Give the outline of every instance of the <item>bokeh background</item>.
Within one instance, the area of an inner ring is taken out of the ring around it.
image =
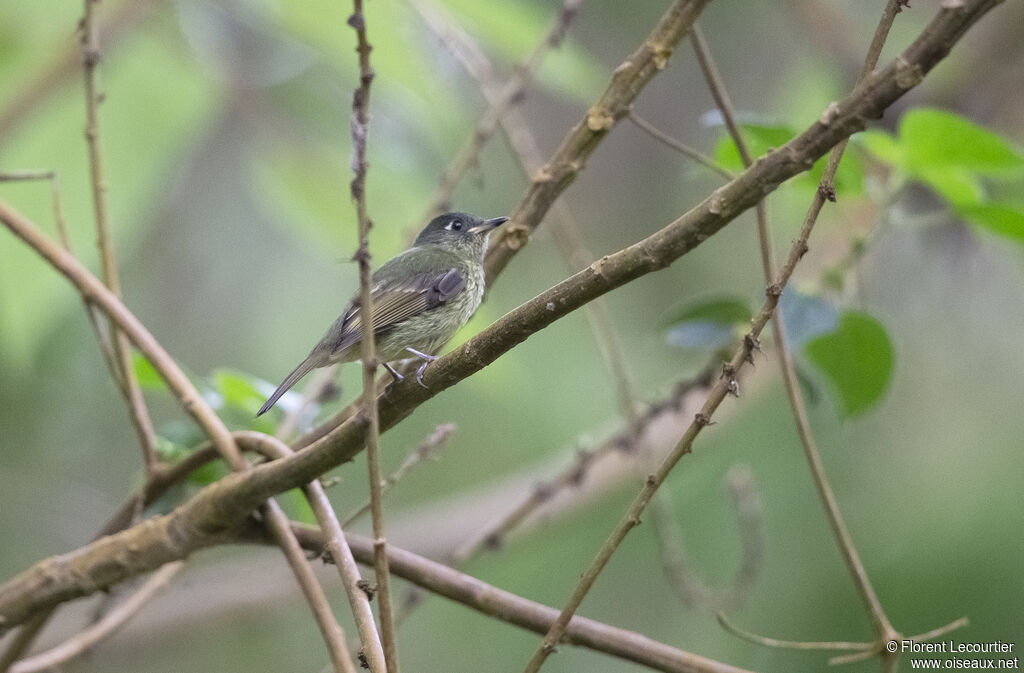
[[[228,368],[275,384],[305,354],[356,288],[354,209],[349,202],[351,93],[357,83],[353,36],[343,1],[107,2],[98,6],[100,20],[120,22],[103,36],[103,138],[112,222],[128,305],[198,383]],[[843,418],[823,381],[811,381],[811,420],[838,497],[871,578],[896,627],[913,635],[966,615],[972,624],[951,637],[960,641],[1024,641],[1023,500],[1024,251],[1019,243],[966,226],[925,189],[915,188],[886,210],[868,193],[827,208],[794,287],[881,319],[894,345],[896,368],[883,400],[865,414]],[[136,441],[75,292],[8,232],[0,232],[0,578],[85,543],[141,478]],[[388,499],[389,540],[438,559],[585,446],[621,428],[615,389],[581,312],[544,330],[475,376],[429,402],[382,440],[388,471],[441,422],[459,426],[440,456],[406,477]],[[721,482],[733,464],[751,468],[763,503],[764,556],[758,583],[730,617],[748,630],[792,640],[871,640],[871,628],[818,504],[769,347],[743,388],[666,484],[697,573],[708,584],[727,585],[739,562],[738,532]],[[327,661],[317,630],[279,554],[263,548],[204,551],[138,620],[67,671],[315,671]],[[478,87],[408,3],[373,0],[367,10],[374,69],[368,196],[375,259],[398,253],[418,226],[439,174],[486,108]],[[803,128],[851,87],[883,2],[793,1],[782,3],[711,3],[701,21],[737,108],[749,118]],[[98,269],[90,207],[76,3],[7,1],[0,4],[0,170],[56,169],[74,251]],[[710,361],[707,350],[675,348],[665,340],[665,318],[681,304],[720,294],[758,301],[763,291],[753,218],[748,214],[672,266],[607,296],[638,398],[652,402]],[[623,122],[601,145],[565,198],[595,254],[611,253],[667,224],[718,185],[716,178]],[[650,525],[633,531],[583,606],[582,614],[742,667],[763,671],[821,670],[827,656],[761,648],[723,632],[710,613],[681,606],[663,577]],[[584,4],[562,48],[548,56],[520,107],[545,152],[553,150],[668,5],[593,0]],[[977,25],[925,82],[888,111],[877,127],[893,129],[904,110],[925,105],[953,110],[1019,143],[1024,135],[1024,5],[1006,2]],[[535,600],[558,607],[634,494],[640,479],[629,475],[582,506],[544,518],[466,566],[467,573]],[[429,598],[401,627],[399,645],[406,671],[518,670],[540,639],[439,598]],[[679,139],[711,152],[723,133],[705,114],[714,107],[686,42],[636,103],[636,110]],[[477,40],[506,76],[540,38],[558,2],[431,2]],[[544,225],[495,285],[462,340],[568,274]],[[510,212],[526,184],[499,135],[455,194],[455,207],[491,217]],[[812,191],[796,184],[771,197],[776,244],[783,251],[793,237]],[[49,187],[39,184],[0,184],[0,196],[53,234]],[[642,670],[634,665],[567,646],[545,666],[550,672]],[[909,43],[939,6],[924,0],[898,16],[883,62]],[[366,498],[364,462],[339,468],[331,497],[343,513]],[[164,394],[147,392],[159,433],[183,442],[195,433]],[[825,287],[822,274],[869,231],[868,247],[839,292]],[[88,621],[91,606],[68,612],[42,639],[51,644]],[[1020,178],[1000,187],[1003,199],[1024,206]],[[357,366],[341,373],[345,401],[359,389]],[[53,77],[45,93],[17,110],[34,86]],[[324,575],[346,627],[336,576]],[[227,417],[238,428],[252,421],[237,410]],[[878,670],[870,661],[847,670]]]

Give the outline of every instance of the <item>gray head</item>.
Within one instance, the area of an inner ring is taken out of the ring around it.
[[[415,247],[436,245],[449,249],[464,250],[482,259],[487,247],[488,237],[491,231],[510,219],[506,217],[483,219],[470,214],[458,212],[449,212],[434,218],[421,232],[414,243]]]

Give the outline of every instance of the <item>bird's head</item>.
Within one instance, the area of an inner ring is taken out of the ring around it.
[[[451,212],[435,217],[419,234],[415,242],[415,247],[436,246],[455,252],[467,253],[478,259],[482,259],[487,247],[488,236],[495,228],[508,221],[509,217],[502,217],[483,219],[467,213]]]

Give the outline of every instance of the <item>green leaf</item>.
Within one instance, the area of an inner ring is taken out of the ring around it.
[[[1024,156],[999,135],[955,114],[938,109],[919,108],[908,111],[899,123],[899,137],[906,152],[907,168],[916,173],[932,170],[938,167],[955,167],[981,173],[997,173],[1024,166]]]
[[[680,309],[664,322],[668,324],[675,324],[687,322],[710,322],[725,325],[747,322],[751,319],[751,311],[747,302],[737,298],[723,297],[711,299],[694,304],[689,304]]]
[[[985,204],[957,209],[962,217],[970,223],[981,227],[999,235],[1024,243],[1024,212],[1018,208],[1005,204]]]
[[[688,305],[677,311],[663,323],[671,326],[666,336],[667,341],[672,345],[688,348],[717,347],[723,346],[733,341],[736,325],[747,325],[751,317],[751,311],[747,303],[740,299],[724,297],[712,299],[695,304]]]
[[[149,362],[146,358],[136,351],[132,351],[132,356],[134,373],[141,387],[146,389],[159,390],[166,390],[166,383]]]
[[[795,136],[796,132],[793,128],[783,125],[772,125],[748,123],[742,123],[740,127],[744,140],[751,155],[756,158],[765,154],[770,150],[782,146]],[[739,170],[744,167],[736,145],[724,126],[722,130],[723,135],[716,146],[714,153],[714,157],[719,164],[732,170]]]
[[[162,435],[157,434],[156,441],[155,450],[161,461],[171,464],[176,463],[183,459],[190,453],[190,449],[183,446]]]
[[[754,159],[784,145],[797,135],[797,131],[791,127],[779,124],[774,125],[751,123],[742,123],[740,127],[749,151]],[[863,192],[863,169],[859,160],[851,155],[846,155],[839,167],[835,181],[837,191],[844,194],[858,194]],[[714,157],[719,164],[728,169],[738,171],[744,168],[735,142],[723,127],[723,135],[714,149]],[[808,189],[816,189],[827,163],[827,158],[823,157],[816,162],[810,171],[794,179],[792,183]]]
[[[874,318],[862,312],[849,311],[841,314],[838,328],[834,332],[814,338],[805,345],[805,352],[810,360],[830,381],[840,401],[844,415],[853,416],[863,412],[875,404],[882,396],[891,378],[893,367],[893,349],[884,327]]]
[[[237,407],[247,411],[255,411],[262,405],[264,397],[259,391],[250,376],[241,372],[225,369],[217,369],[213,375],[213,387],[222,397],[225,405]]]
[[[916,178],[929,186],[938,194],[951,204],[958,206],[965,206],[983,203],[986,198],[985,190],[976,175],[970,171],[957,167],[940,165],[923,169],[913,172]]]
[[[882,161],[896,167],[902,167],[906,161],[904,149],[897,139],[892,135],[884,131],[871,129],[857,134],[854,138],[864,149]]]

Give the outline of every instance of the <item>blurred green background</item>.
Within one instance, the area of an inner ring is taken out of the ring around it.
[[[347,3],[246,1],[108,2],[99,5],[100,19],[124,18],[117,30],[104,34],[102,122],[110,207],[127,304],[198,383],[227,367],[275,384],[304,355],[356,289],[354,210],[349,202],[350,104],[357,73]],[[793,286],[880,319],[893,345],[895,369],[882,400],[861,416],[843,417],[824,380],[811,374],[811,420],[837,495],[870,576],[896,628],[913,635],[967,615],[972,625],[950,636],[957,641],[1024,641],[1023,498],[1024,250],[1017,241],[968,226],[925,187],[910,187],[888,208],[877,197],[880,171],[856,145],[850,155],[869,166],[866,187],[827,208]],[[85,543],[142,478],[134,435],[75,292],[7,231],[0,234],[0,578]],[[620,428],[615,390],[581,312],[541,332],[480,373],[434,399],[382,439],[388,472],[440,422],[459,426],[439,458],[408,475],[388,499],[389,540],[438,559],[572,457],[573,451]],[[765,551],[759,582],[731,619],[748,630],[792,640],[870,640],[871,626],[830,535],[799,447],[770,347],[744,385],[666,484],[697,572],[708,583],[726,586],[739,562],[738,530],[721,482],[730,465],[750,466],[762,498]],[[203,552],[136,622],[67,671],[313,671],[327,661],[317,630],[279,553],[236,547]],[[416,229],[441,171],[486,108],[478,88],[409,4],[373,0],[366,9],[373,64],[368,191],[375,259],[399,252]],[[747,118],[803,129],[851,86],[883,3],[711,3],[701,21],[737,108]],[[0,171],[56,169],[74,252],[98,270],[89,196],[81,71],[75,66],[21,113],[11,113],[64,53],[76,64],[78,3],[43,0],[0,3]],[[665,341],[665,318],[679,305],[722,294],[759,302],[763,288],[752,215],[746,215],[674,265],[607,296],[639,398],[652,402],[709,362],[709,351],[674,347]],[[608,254],[667,225],[719,182],[624,121],[601,145],[565,198],[595,254]],[[761,671],[822,670],[827,655],[765,649],[725,633],[708,612],[682,607],[662,574],[650,525],[633,531],[583,606],[583,614],[728,663]],[[877,127],[892,130],[910,106],[945,107],[1020,144],[1024,132],[1023,4],[1007,2],[978,24],[924,83],[890,109]],[[641,41],[668,3],[585,2],[563,47],[547,57],[521,108],[544,151],[549,153],[602,91],[612,71]],[[586,506],[546,518],[469,565],[466,572],[532,599],[559,607],[634,493],[640,480],[628,475]],[[401,627],[399,645],[405,670],[459,672],[521,669],[540,638],[432,597]],[[711,153],[723,134],[704,114],[714,107],[686,42],[637,101],[635,110],[678,138]],[[555,2],[446,0],[435,4],[480,42],[504,75],[533,48],[559,5]],[[499,280],[460,341],[568,274],[544,225]],[[455,194],[455,208],[492,216],[510,212],[526,184],[499,135]],[[813,188],[787,185],[770,199],[777,248],[784,251],[795,235]],[[0,184],[0,197],[54,234],[48,186]],[[566,646],[544,668],[552,673],[642,670],[635,665]],[[899,15],[882,60],[889,60],[918,34],[939,4],[922,2]],[[342,482],[329,491],[340,513],[358,507],[366,496],[364,462],[335,470]],[[159,433],[178,440],[195,434],[165,395],[147,392]],[[822,279],[870,231],[866,249],[837,291]],[[1020,174],[987,186],[1004,202],[1024,208]],[[71,611],[42,638],[50,644],[82,627],[89,610]],[[352,632],[334,575],[324,574],[345,626]],[[359,389],[357,366],[342,374],[345,401]],[[239,428],[252,421],[235,409],[226,415]],[[848,666],[847,670],[878,670],[877,661]]]

